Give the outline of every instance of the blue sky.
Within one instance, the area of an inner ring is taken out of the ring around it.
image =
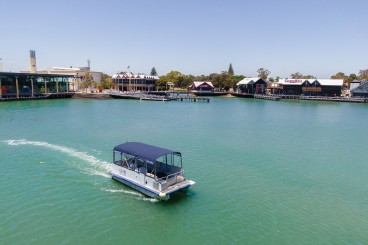
[[[350,74],[368,68],[367,29],[367,17],[368,1],[358,0],[312,0],[308,1],[286,0],[260,0],[256,1],[226,0],[133,0],[78,1],[66,0],[53,1],[37,0],[32,1],[8,0],[0,0],[1,12],[0,58],[4,71],[16,71],[29,69],[29,50],[36,50],[37,67],[40,71],[54,66],[69,67],[86,66],[89,58],[93,70],[104,72],[111,75],[119,71],[124,71],[129,64],[132,72],[149,73],[153,66],[161,76],[172,70],[195,75],[217,73],[227,70],[231,61],[235,73],[254,77],[258,68],[263,67],[271,71],[271,77],[287,77],[296,72],[326,78],[340,71]]]

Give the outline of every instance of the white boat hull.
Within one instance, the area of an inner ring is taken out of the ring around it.
[[[187,191],[191,185],[195,184],[195,182],[189,180],[185,180],[170,186],[164,190],[160,190],[154,189],[152,182],[155,180],[142,174],[131,171],[120,167],[118,172],[112,173],[112,177],[113,179],[130,187],[150,197],[162,200],[168,200],[173,193],[180,191]]]

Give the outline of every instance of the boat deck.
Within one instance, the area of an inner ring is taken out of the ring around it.
[[[168,193],[178,189],[181,189],[183,186],[188,185],[191,183],[187,180],[181,182],[168,187],[168,188],[161,192],[164,193]]]

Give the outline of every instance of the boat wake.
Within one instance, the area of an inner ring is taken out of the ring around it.
[[[160,201],[154,198],[151,198],[147,197],[144,195],[140,193],[134,191],[130,191],[121,189],[102,189],[102,190],[113,193],[122,193],[131,195],[135,197],[139,200],[147,201],[152,202],[157,202]]]
[[[88,162],[91,166],[96,167],[101,169],[102,170],[92,169],[86,169],[85,173],[91,175],[96,175],[108,178],[112,178],[111,177],[108,173],[110,172],[111,168],[111,164],[108,162],[102,161],[84,152],[81,152],[71,148],[63,146],[52,144],[46,142],[34,141],[30,141],[25,139],[22,139],[18,140],[5,140],[4,142],[12,146],[26,145],[30,145],[44,147],[57,151],[65,153],[70,156],[78,158],[81,160]],[[41,162],[44,163],[46,162]]]
[[[8,140],[2,141],[9,145],[14,146],[28,145],[44,147],[50,149],[64,153],[70,156],[75,157],[81,160],[88,162],[93,168],[81,168],[82,172],[89,175],[100,176],[108,178],[111,178],[110,172],[112,168],[111,163],[97,159],[97,158],[84,152],[81,152],[71,148],[63,146],[52,144],[45,142],[35,141],[31,141],[24,139],[18,140]],[[127,194],[133,196],[138,200],[153,202],[157,202],[158,200],[144,196],[143,194],[137,192],[120,189],[101,189],[102,191],[106,191],[112,193],[122,193]],[[39,162],[44,164],[45,162]]]

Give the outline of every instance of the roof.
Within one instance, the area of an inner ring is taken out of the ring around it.
[[[116,146],[114,147],[114,151],[116,151],[129,154],[135,156],[152,161],[153,162],[158,158],[161,156],[173,153],[180,154],[182,153],[170,150],[138,142],[128,142]]]
[[[70,77],[70,78],[74,77],[73,75],[63,74],[54,74],[36,73],[26,73],[20,72],[16,73],[12,72],[0,72],[0,76],[22,76],[39,77]]]
[[[214,87],[212,83],[213,82],[203,81],[194,81],[193,83],[195,87],[198,87],[204,84],[206,84],[212,87],[213,88]]]
[[[316,81],[322,85],[323,86],[342,86],[343,84],[343,79],[279,79],[279,83],[278,81],[277,84],[284,85],[301,85],[305,82],[309,82],[311,84],[315,82]]]
[[[364,80],[354,80],[349,83],[356,83],[360,84],[366,81]]]
[[[237,86],[242,85],[253,84],[260,80],[261,80],[266,83],[267,83],[266,81],[259,77],[252,77],[250,78],[245,78],[238,82],[237,85]]]
[[[368,93],[368,81],[366,81],[364,82],[358,86],[353,88],[351,88],[351,92],[356,93]]]
[[[312,80],[317,80],[321,85],[328,86],[343,86],[343,79],[314,79]]]
[[[300,85],[306,80],[308,79],[279,79],[279,82],[278,80],[277,84],[286,85]]]
[[[127,79],[129,78],[132,79],[153,79],[157,80],[160,78],[157,76],[153,76],[142,74],[125,73],[120,73],[122,74],[115,74],[111,77],[114,79],[125,79],[123,78]]]

